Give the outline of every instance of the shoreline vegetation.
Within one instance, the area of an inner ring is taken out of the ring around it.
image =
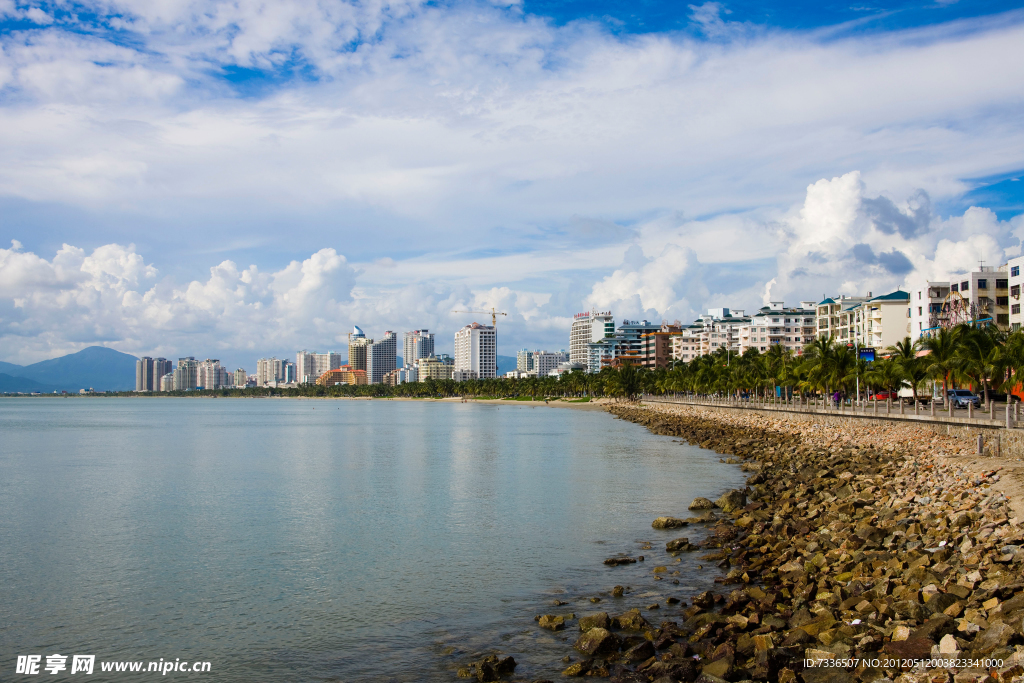
[[[668,555],[699,551],[705,568],[718,565],[717,590],[668,598],[669,609],[606,611],[577,615],[537,615],[538,628],[575,631],[563,676],[608,677],[613,683],[758,681],[801,682],[889,681],[912,683],[928,681],[985,682],[1024,680],[1024,530],[1019,486],[995,457],[977,457],[968,438],[940,433],[915,425],[885,423],[851,424],[838,420],[797,421],[788,417],[683,405],[615,404],[606,408],[616,416],[720,454],[749,474],[746,488],[685,502],[653,521],[652,527],[685,530],[689,526],[707,526],[706,536],[694,544],[684,537],[667,543]],[[479,661],[459,671],[459,676],[495,681],[510,671],[508,661]],[[611,566],[634,563],[643,557],[615,557],[604,562]],[[614,587],[611,599],[623,597],[623,586]]]

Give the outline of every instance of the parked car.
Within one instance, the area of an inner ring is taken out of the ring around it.
[[[884,401],[890,399],[894,401],[900,400],[897,392],[887,391],[881,391],[868,398],[869,400]]]
[[[980,397],[974,395],[971,391],[963,389],[951,389],[947,391],[948,398],[956,408],[966,408],[968,403],[972,403],[976,408],[980,407]]]

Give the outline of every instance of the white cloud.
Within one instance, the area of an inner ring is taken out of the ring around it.
[[[526,13],[519,3],[344,2],[339,0],[108,1],[87,3],[102,29],[75,25],[64,4],[38,4],[35,28],[0,35],[0,150],[0,210],[3,234],[26,242],[0,252],[0,337],[10,360],[35,360],[98,342],[141,353],[274,353],[339,344],[353,322],[379,331],[430,326],[446,335],[469,320],[451,310],[495,306],[512,314],[499,323],[510,345],[562,346],[570,314],[591,305],[628,317],[690,319],[709,305],[751,308],[765,296],[797,300],[830,292],[878,291],[1018,253],[1024,220],[1000,221],[985,208],[943,218],[937,209],[971,188],[968,178],[999,174],[1024,165],[1024,15],[1016,13],[911,31],[854,35],[777,31],[731,22],[724,5],[710,2],[690,8],[708,40],[675,34],[613,35],[591,22],[557,25]],[[5,17],[24,11],[0,0]]]

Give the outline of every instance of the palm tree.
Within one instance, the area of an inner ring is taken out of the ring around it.
[[[963,325],[955,328],[940,328],[933,336],[921,339],[921,346],[929,352],[923,359],[928,375],[933,378],[942,380],[944,401],[948,399],[949,384],[958,368],[957,350],[963,335]]]

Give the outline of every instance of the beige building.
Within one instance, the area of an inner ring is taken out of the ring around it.
[[[367,373],[362,370],[357,370],[345,365],[338,369],[329,370],[322,374],[316,381],[317,385],[328,387],[341,384],[358,385],[368,383]]]
[[[796,355],[801,355],[803,347],[815,338],[816,304],[812,301],[802,301],[799,307],[786,307],[784,302],[772,302],[750,317],[749,322],[739,328],[739,352],[743,353],[752,348],[764,353],[773,345],[780,345],[790,350]]]
[[[614,319],[610,311],[603,312],[591,311],[576,314],[571,325],[570,339],[569,362],[589,364],[590,343],[597,342],[606,337],[615,336],[615,326]],[[517,367],[521,370],[528,370],[532,368]]]
[[[452,360],[449,356],[445,355],[439,357],[431,355],[431,356],[424,358],[417,359],[417,373],[418,381],[422,382],[428,379],[441,380],[445,380],[452,379],[452,375],[454,367]]]
[[[825,337],[830,333],[837,342],[860,348],[871,348],[882,350],[891,346],[911,335],[911,296],[908,292],[897,290],[892,293],[876,297],[841,297],[837,299],[827,299],[818,305],[817,328],[820,337]]]

